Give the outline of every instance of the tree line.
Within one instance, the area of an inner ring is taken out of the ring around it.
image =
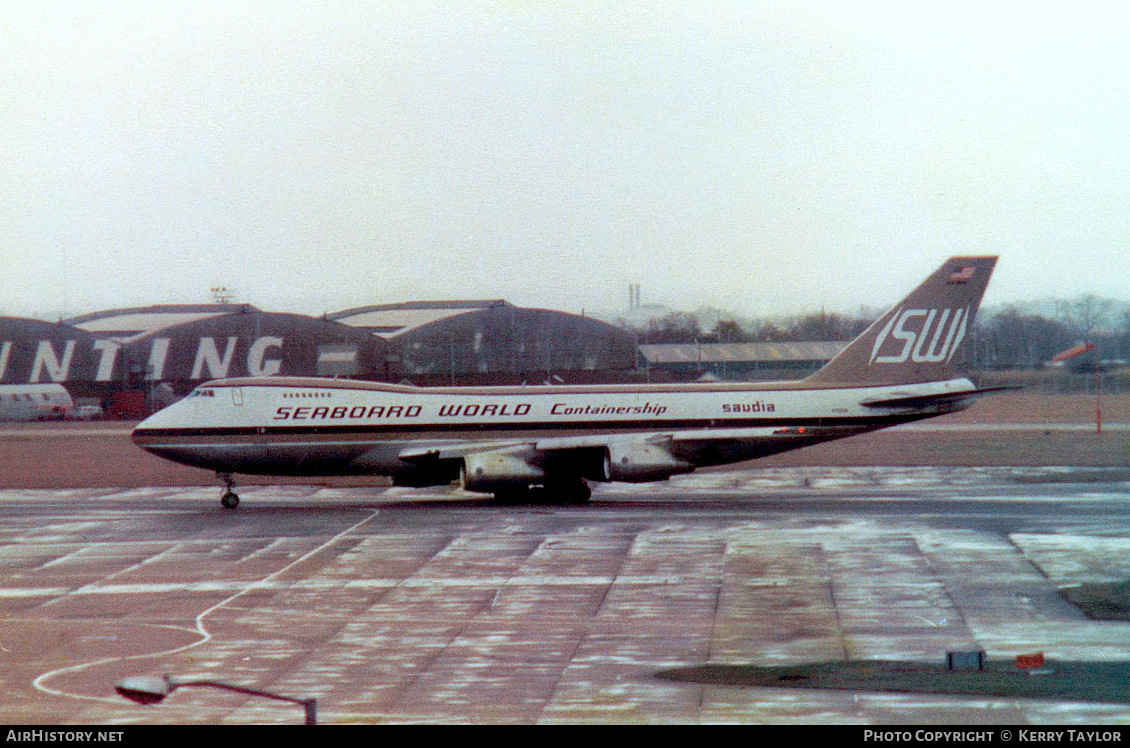
[[[1093,352],[1068,362],[1074,368],[1093,368],[1098,359],[1116,366],[1130,360],[1130,304],[1086,294],[1071,300],[1043,300],[981,310],[972,330],[967,332],[965,356],[969,365],[982,369],[1039,369],[1048,365],[1056,355],[1080,343],[1095,343],[1098,357]],[[781,319],[722,317],[714,312],[717,322],[709,329],[704,329],[701,315],[689,312],[672,312],[639,326],[620,319],[619,326],[632,332],[640,344],[799,342],[812,341],[848,341],[864,331],[879,315],[846,315],[821,311]]]

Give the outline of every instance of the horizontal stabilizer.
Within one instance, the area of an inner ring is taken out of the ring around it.
[[[1015,386],[1000,386],[957,392],[950,392],[937,394],[908,396],[862,401],[861,406],[873,408],[924,408],[951,404],[959,402],[965,399],[1008,390],[1018,390],[1023,388]]]

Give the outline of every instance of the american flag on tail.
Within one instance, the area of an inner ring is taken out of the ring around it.
[[[962,266],[953,270],[950,274],[947,281],[948,284],[964,284],[971,280],[976,270],[975,266]]]

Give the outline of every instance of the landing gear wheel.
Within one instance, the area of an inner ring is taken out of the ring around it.
[[[583,479],[570,496],[571,503],[581,504],[588,503],[592,495],[592,489]]]
[[[571,504],[583,504],[588,503],[592,495],[592,491],[589,485],[584,480],[580,480],[574,485],[568,486],[564,492],[564,502]]]
[[[577,505],[587,503],[591,497],[592,491],[586,481],[581,480],[562,483],[554,483],[543,487],[545,503],[568,505]]]
[[[221,495],[221,505],[227,509],[233,509],[237,507],[239,503],[239,496],[233,491],[234,483],[234,479],[232,473],[217,473],[217,476],[224,482],[224,490]]]
[[[546,505],[575,505],[587,503],[591,497],[592,491],[585,480],[579,479],[574,481],[555,482],[542,486],[500,489],[494,493],[494,502],[499,505],[509,506],[525,504]]]
[[[531,492],[529,488],[512,488],[494,492],[494,502],[499,505],[510,506],[529,503],[531,499]]]

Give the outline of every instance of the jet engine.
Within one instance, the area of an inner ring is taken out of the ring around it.
[[[674,475],[694,471],[694,465],[678,458],[660,445],[641,442],[610,443],[604,455],[603,480],[635,483],[665,480]]]
[[[464,456],[460,474],[461,487],[465,490],[474,492],[493,493],[510,489],[523,489],[533,484],[543,483],[546,474],[543,469],[530,463],[519,454],[500,452],[487,452]]]

